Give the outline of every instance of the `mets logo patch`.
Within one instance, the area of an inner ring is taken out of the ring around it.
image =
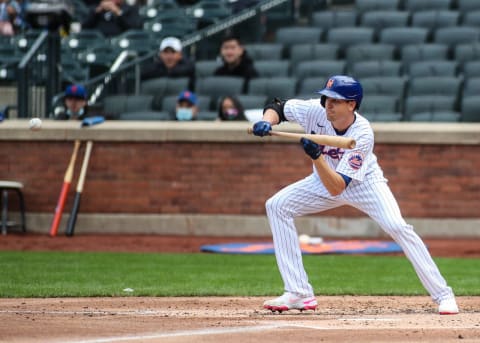
[[[363,164],[364,160],[364,155],[362,152],[358,151],[352,151],[348,156],[348,163],[351,168],[355,170],[357,170],[361,168]]]

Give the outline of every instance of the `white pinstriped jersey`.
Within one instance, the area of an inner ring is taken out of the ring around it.
[[[353,150],[347,150],[339,148],[326,146],[323,151],[326,160],[330,167],[338,172],[348,176],[352,178],[352,182],[367,180],[371,182],[380,181],[385,181],[382,171],[377,162],[377,158],[373,152],[374,142],[374,136],[373,131],[367,119],[356,112],[356,120],[348,129],[343,136],[355,139],[357,143]],[[338,136],[332,125],[327,119],[325,110],[321,105],[319,99],[303,100],[293,99],[286,102],[284,109],[284,113],[287,120],[292,122],[296,122],[302,126],[306,133],[321,134],[334,136]]]

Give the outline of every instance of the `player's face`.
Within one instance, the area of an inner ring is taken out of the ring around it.
[[[325,107],[327,115],[327,119],[332,122],[333,122],[347,118],[351,116],[355,108],[355,101],[351,101],[331,98],[327,97],[325,101]]]

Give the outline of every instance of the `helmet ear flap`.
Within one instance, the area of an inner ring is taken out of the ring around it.
[[[326,98],[325,94],[324,96],[323,94],[320,99],[320,102],[323,108],[324,107],[325,109]]]

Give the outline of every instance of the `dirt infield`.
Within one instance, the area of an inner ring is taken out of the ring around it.
[[[133,342],[228,342],[232,343],[278,341],[339,342],[456,342],[461,341],[480,342],[480,297],[461,297],[457,298],[462,314],[450,316],[441,316],[436,313],[437,308],[427,296],[411,297],[330,297],[318,296],[319,308],[315,311],[274,314],[261,308],[264,298],[249,297],[157,298],[126,297],[120,298],[58,298],[36,299],[0,299],[0,342],[21,343],[56,342],[85,343]],[[29,234],[25,235],[10,234],[0,237],[0,250],[22,250],[164,252],[198,252],[200,245],[236,241],[258,241],[262,239],[244,238],[192,237],[81,235],[71,238]],[[480,243],[474,240],[451,240],[427,239],[426,242],[433,256],[457,256],[480,257]]]

